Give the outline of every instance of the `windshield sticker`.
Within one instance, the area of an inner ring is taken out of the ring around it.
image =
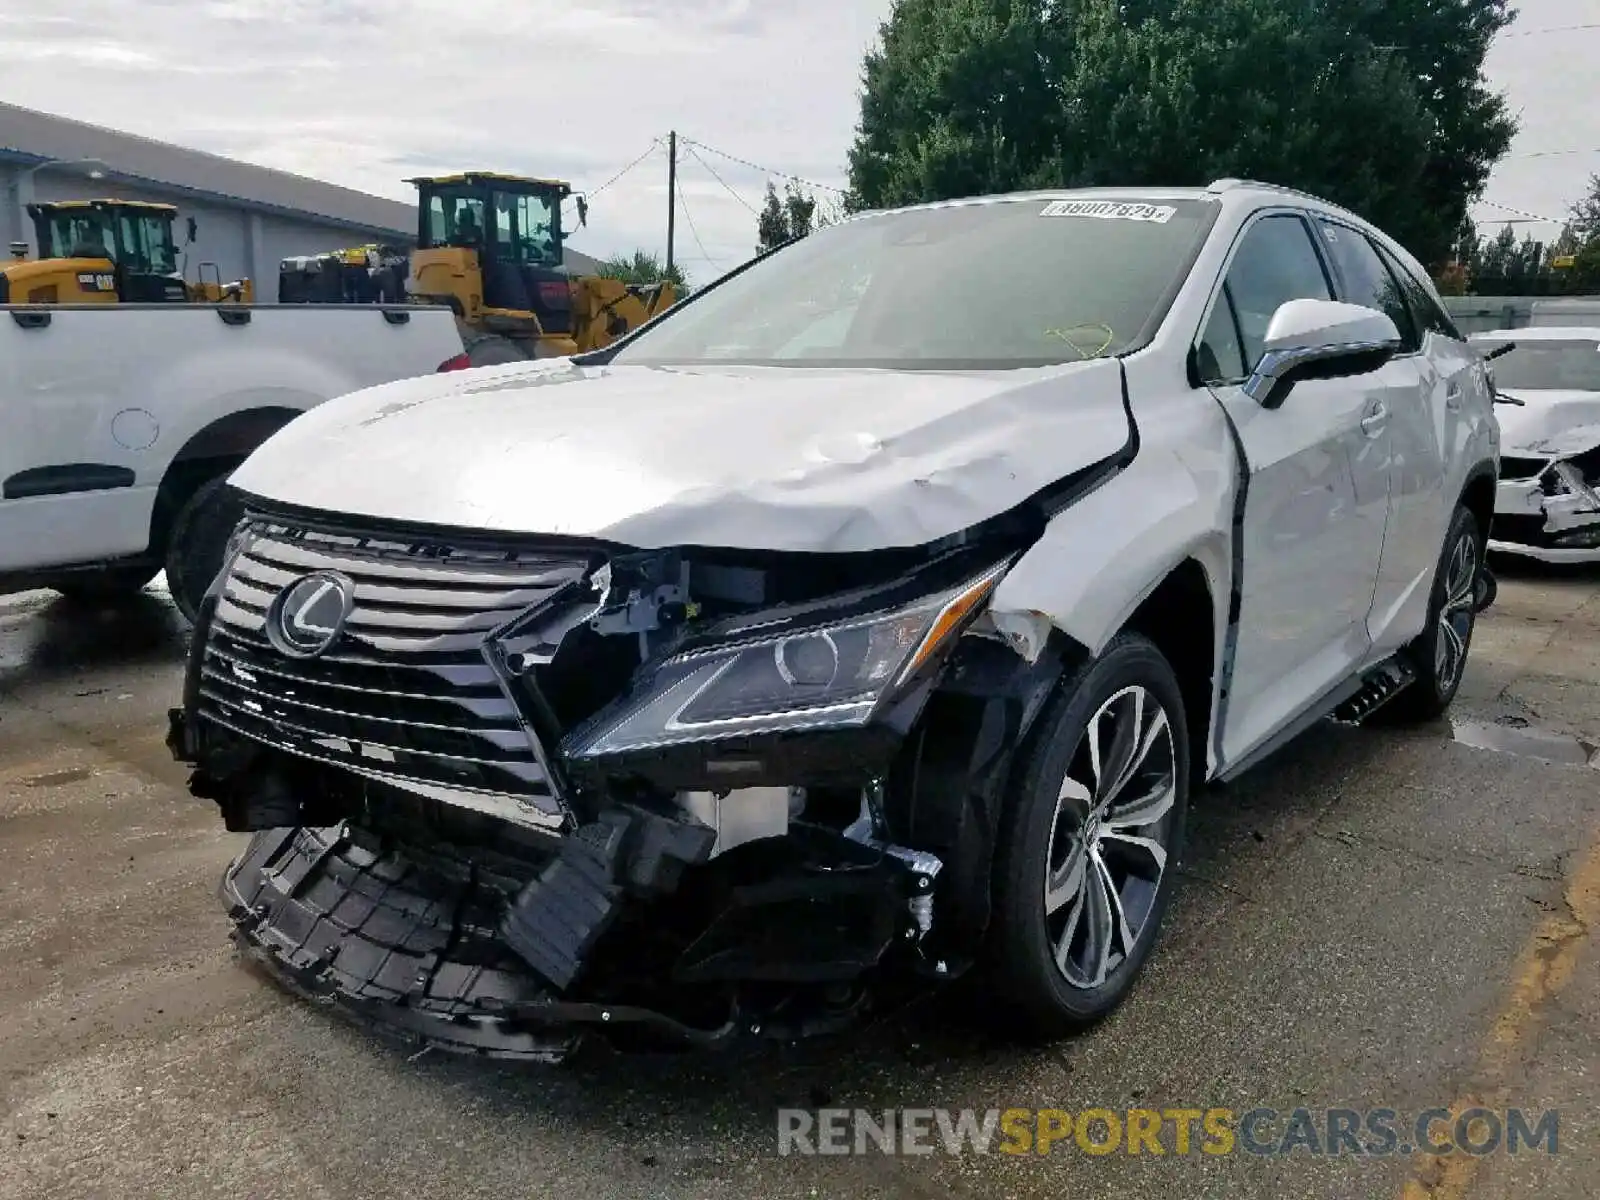
[[[1046,217],[1087,217],[1101,219],[1126,220],[1166,224],[1176,213],[1176,207],[1136,203],[1084,200],[1058,200],[1048,203],[1039,215]]]

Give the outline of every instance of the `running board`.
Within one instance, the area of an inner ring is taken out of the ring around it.
[[[1396,655],[1363,675],[1359,689],[1332,712],[1331,720],[1345,724],[1359,724],[1416,680],[1417,672],[1405,659]]]

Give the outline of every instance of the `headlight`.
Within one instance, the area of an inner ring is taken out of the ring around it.
[[[813,620],[799,627],[793,618],[749,619],[740,623],[726,643],[688,650],[667,658],[654,669],[641,695],[618,710],[607,711],[575,733],[566,755],[586,759],[702,741],[764,733],[859,727],[929,664],[979,609],[1006,570],[1002,563],[951,588],[892,610]]]

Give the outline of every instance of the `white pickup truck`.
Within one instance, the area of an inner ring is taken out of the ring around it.
[[[451,311],[426,307],[122,304],[111,306],[0,306],[0,593],[43,586],[83,599],[135,593],[164,569],[175,600],[190,617],[216,569],[237,514],[229,511],[221,481],[260,443],[305,410],[347,392],[456,365],[463,345]]]

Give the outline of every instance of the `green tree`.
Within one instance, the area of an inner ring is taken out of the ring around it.
[[[688,282],[680,264],[674,263],[670,272],[666,270],[660,257],[649,251],[638,249],[631,256],[623,255],[614,256],[601,261],[595,272],[600,277],[617,279],[630,284],[650,284],[669,279],[680,292]]]
[[[1600,174],[1594,174],[1589,180],[1585,194],[1570,209],[1570,227],[1580,246],[1600,237]]]
[[[757,219],[758,253],[763,253],[787,242],[807,235],[823,225],[831,222],[826,213],[819,213],[817,198],[792,181],[787,184],[781,197],[769,180],[763,205]]]
[[[1468,209],[1516,130],[1503,98],[1488,90],[1481,67],[1490,38],[1514,17],[1505,0],[998,0],[899,0],[865,61],[860,123],[850,154],[850,208],[873,207],[1036,186],[1202,184],[1226,175],[1256,178],[1302,188],[1356,210],[1390,231],[1430,264],[1448,261]]]

